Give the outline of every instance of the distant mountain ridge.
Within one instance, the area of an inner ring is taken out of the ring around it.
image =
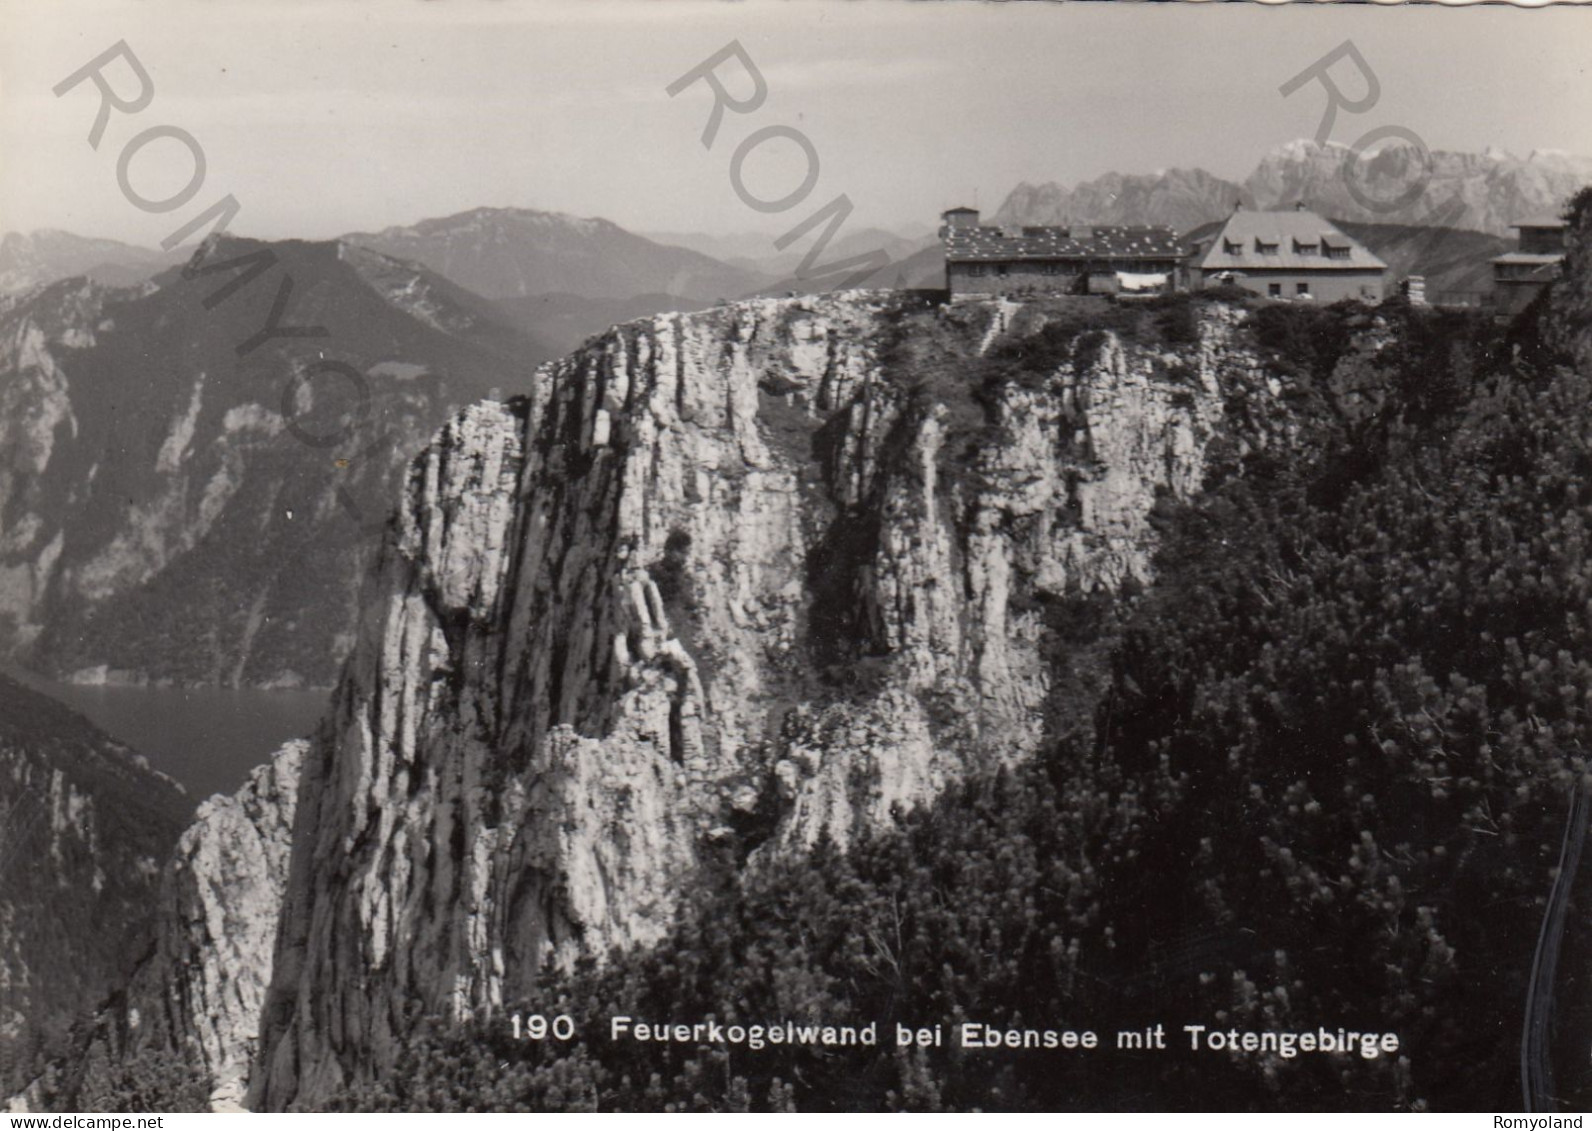
[[[1343,220],[1389,225],[1435,225],[1509,236],[1511,223],[1526,216],[1557,212],[1575,191],[1592,180],[1592,159],[1555,151],[1535,151],[1524,159],[1496,149],[1477,154],[1431,150],[1429,168],[1412,146],[1388,146],[1362,161],[1347,145],[1298,140],[1278,146],[1266,154],[1241,185],[1197,169],[1130,175],[1111,173],[1070,188],[1059,183],[1021,184],[1014,188],[991,219],[998,224],[1104,223],[1169,225],[1181,233],[1228,215],[1236,204],[1265,210],[1301,203],[1320,214]],[[1412,200],[1400,200],[1415,185],[1422,186]]]
[[[776,236],[764,233],[738,233],[719,236],[703,233],[649,233],[649,239],[699,252],[739,268],[774,279],[784,280],[794,275],[813,246],[812,240],[804,238],[783,252],[775,246]],[[826,263],[883,252],[891,264],[866,285],[879,285],[895,276],[894,266],[927,248],[939,244],[934,230],[922,231],[920,225],[911,225],[906,232],[875,227],[843,228],[825,249],[821,258]],[[780,283],[770,283],[767,289],[776,293],[790,288]]]
[[[1253,207],[1253,202],[1244,189],[1198,168],[1176,169],[1150,174],[1110,173],[1072,188],[1053,182],[1038,184],[1022,183],[1013,189],[991,220],[996,223],[1022,225],[1062,225],[1073,223],[1149,225],[1168,226],[1180,233],[1230,213],[1237,201]]]
[[[69,277],[83,275],[98,283],[115,286],[132,285],[143,281],[186,257],[186,251],[163,252],[127,244],[115,240],[87,237],[55,229],[42,229],[29,233],[7,232],[0,239],[0,294],[14,293]]]
[[[1393,281],[1417,274],[1424,278],[1428,297],[1436,299],[1473,298],[1491,290],[1493,284],[1490,260],[1513,247],[1511,240],[1484,232],[1431,226],[1378,224],[1340,220],[1339,225],[1344,232],[1367,247],[1388,265],[1388,278]]]
[[[605,220],[515,208],[479,208],[464,213],[344,237],[349,242],[421,264],[490,299],[517,298],[550,293],[572,293],[600,299],[629,299],[637,295],[663,293],[707,303],[756,291],[765,278],[685,248],[662,245]]]
[[[1538,151],[1522,159],[1497,149],[1478,154],[1431,150],[1428,166],[1413,146],[1390,145],[1362,162],[1349,146],[1300,140],[1278,147],[1265,156],[1243,186],[1260,207],[1284,207],[1298,200],[1320,213],[1345,220],[1385,224],[1435,224],[1508,236],[1511,224],[1528,216],[1558,213],[1576,191],[1592,180],[1592,160],[1554,151]],[[1401,199],[1416,185],[1423,185],[1415,198],[1405,203]]]

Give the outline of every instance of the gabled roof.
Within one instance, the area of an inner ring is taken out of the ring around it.
[[[1554,253],[1528,253],[1516,251],[1502,254],[1489,261],[1495,264],[1514,265],[1533,265],[1556,264],[1562,262],[1566,256],[1564,252]]]
[[[1241,210],[1234,212],[1211,240],[1197,267],[1207,271],[1270,269],[1307,270],[1386,270],[1386,264],[1363,246],[1329,222],[1309,210],[1292,209],[1284,211],[1257,211]],[[1348,258],[1327,258],[1325,247],[1348,248]],[[1256,244],[1275,246],[1275,251],[1261,252]],[[1236,253],[1229,254],[1228,245],[1236,245]]]
[[[1201,245],[1220,232],[1226,223],[1225,219],[1205,223],[1185,233],[1181,238],[1181,242],[1186,254],[1193,254],[1197,252]]]
[[[1525,217],[1512,222],[1509,226],[1516,229],[1525,228],[1568,228],[1568,221],[1562,217],[1555,214],[1544,213]]]
[[[942,232],[947,261],[958,262],[1075,259],[1121,259],[1174,260],[1182,257],[1179,241],[1171,228],[1114,226],[1024,227],[1019,235],[997,227],[981,226],[957,229],[953,227]]]

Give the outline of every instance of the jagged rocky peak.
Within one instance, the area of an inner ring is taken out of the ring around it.
[[[1068,300],[923,306],[901,295],[856,293],[750,302],[625,324],[539,372],[528,397],[478,404],[452,420],[410,469],[393,529],[365,594],[357,641],[326,725],[305,756],[298,829],[251,1103],[268,1108],[313,1101],[390,1062],[414,1010],[460,1016],[532,993],[542,964],[659,940],[702,863],[800,850],[825,836],[840,844],[937,794],[970,765],[1021,757],[1040,742],[1051,679],[1042,599],[1100,592],[1149,576],[1154,500],[1197,491],[1227,396],[1271,400],[1282,387],[1239,342],[1240,312],[1200,304],[1177,339],[1090,331]],[[1237,437],[1242,448],[1287,440],[1284,412]],[[1020,364],[1026,341],[1053,352]]]
[[[1434,226],[1481,231],[1513,239],[1512,224],[1523,217],[1557,211],[1592,175],[1592,160],[1559,151],[1536,151],[1523,160],[1496,148],[1476,153],[1431,150],[1398,138],[1363,152],[1344,141],[1297,139],[1283,143],[1264,153],[1248,176],[1237,184],[1196,169],[1126,175],[1111,173],[1073,187],[1053,182],[1015,186],[992,217],[1003,225],[1088,223],[1165,224],[1184,234],[1199,225],[1227,218],[1233,208],[1286,209],[1301,204],[1332,220],[1362,223]]]
[[[160,926],[154,954],[133,979],[123,1019],[130,1048],[166,1048],[176,1050],[209,1080],[215,1110],[237,1110],[245,1092],[272,963],[287,873],[301,764],[308,742],[296,739],[279,750],[232,796],[219,795],[203,803],[182,836],[162,875]]]
[[[297,739],[283,746],[232,795],[216,795],[200,805],[170,851],[143,862],[136,891],[140,899],[138,944],[122,956],[122,976],[75,1028],[74,1049],[56,1059],[55,1071],[36,1072],[34,1083],[8,1101],[12,1110],[59,1110],[64,1107],[90,1107],[96,1098],[126,1095],[128,1068],[153,1062],[182,1071],[191,1101],[207,1095],[212,1110],[240,1110],[257,1037],[266,987],[269,982],[288,864],[302,758],[308,741]]]

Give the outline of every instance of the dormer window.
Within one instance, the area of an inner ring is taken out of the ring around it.
[[[1316,256],[1319,252],[1319,244],[1315,243],[1304,243],[1296,239],[1293,242],[1293,248],[1294,254],[1301,256]]]
[[[1243,252],[1242,243],[1224,238],[1223,245],[1224,254],[1231,256],[1241,256]]]
[[[1258,254],[1265,255],[1274,255],[1278,254],[1279,246],[1278,242],[1265,242],[1258,235],[1255,239],[1255,250]]]

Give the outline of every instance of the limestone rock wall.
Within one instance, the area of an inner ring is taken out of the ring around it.
[[[133,980],[125,1018],[132,1048],[159,1042],[181,1049],[189,1062],[210,1076],[215,1110],[239,1110],[256,1044],[265,991],[269,981],[287,871],[301,765],[308,742],[299,739],[284,746],[232,796],[218,795],[203,803],[180,839],[162,878],[160,924],[154,955]]]

